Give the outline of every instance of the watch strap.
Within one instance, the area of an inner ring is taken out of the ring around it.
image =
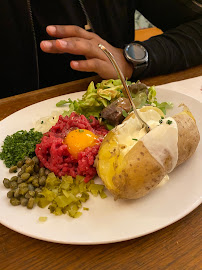
[[[131,78],[136,79],[140,79],[142,76],[148,65],[148,63],[142,63],[144,64],[134,66],[133,64],[133,72]]]

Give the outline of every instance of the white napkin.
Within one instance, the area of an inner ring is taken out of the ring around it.
[[[155,87],[158,88],[162,88],[166,89],[171,90],[182,93],[196,99],[201,102],[202,102],[202,76],[198,76],[193,78],[179,81],[166,84]]]

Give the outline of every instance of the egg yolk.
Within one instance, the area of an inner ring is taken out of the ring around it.
[[[77,158],[79,152],[80,152],[86,149],[85,148],[94,146],[94,145],[98,143],[98,136],[97,136],[92,132],[88,130],[84,129],[77,129],[68,133],[64,140],[64,144],[66,144],[68,148],[69,153],[75,158]]]

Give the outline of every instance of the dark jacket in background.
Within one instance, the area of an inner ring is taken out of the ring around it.
[[[84,57],[65,54],[49,54],[42,52],[39,46],[40,41],[47,39],[52,39],[47,34],[45,30],[47,25],[61,24],[64,25],[77,25],[83,28],[86,23],[86,17],[79,1],[73,0],[5,0],[1,0],[0,5],[1,61],[1,83],[0,98],[17,94],[45,87],[74,80],[88,76],[93,74],[75,71],[69,67],[69,62],[74,59],[80,59]],[[202,36],[201,38],[202,26],[200,0],[114,0],[83,0],[82,2],[89,17],[95,32],[114,46],[122,48],[128,43],[134,40],[134,13],[137,8],[147,19],[157,27],[163,30],[164,34],[150,38],[149,40],[142,42],[149,52],[149,65],[143,76],[151,76],[159,74],[164,74],[184,69],[202,63]]]

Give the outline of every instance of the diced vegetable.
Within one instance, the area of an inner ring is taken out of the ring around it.
[[[100,195],[101,198],[106,198],[106,194],[104,192],[104,185],[95,184],[93,180],[92,180],[87,183],[83,182],[84,178],[85,177],[77,175],[75,179],[70,176],[63,176],[61,180],[54,175],[54,173],[50,173],[47,178],[45,187],[42,188],[42,192],[39,193],[41,197],[36,199],[38,206],[43,208],[49,205],[50,212],[56,215],[68,214],[70,217],[77,218],[82,214],[79,210],[82,206],[82,203],[86,202],[89,198],[89,192],[95,196]]]

